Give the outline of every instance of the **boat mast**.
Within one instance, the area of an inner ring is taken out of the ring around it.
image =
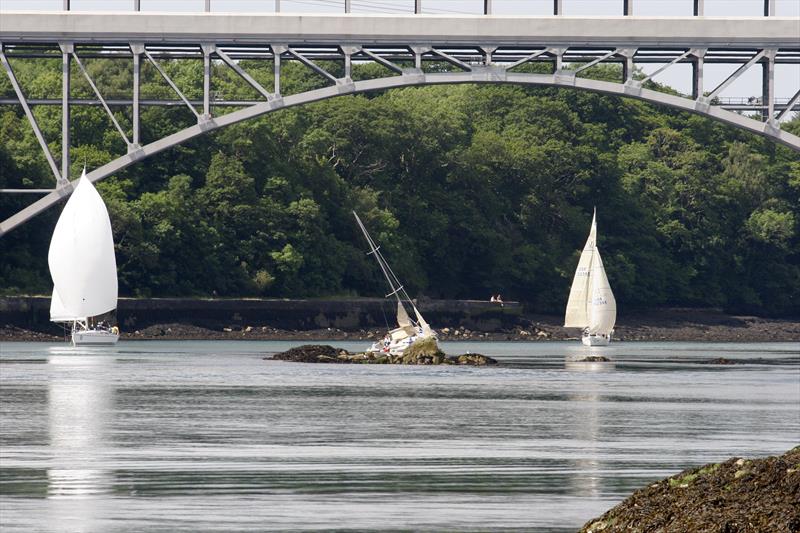
[[[404,300],[410,302],[412,301],[397,277],[380,252],[380,247],[374,242],[362,221],[355,211],[352,212],[363,234],[369,245],[370,249],[367,255],[374,255],[392,291],[384,297],[394,296],[401,305]]]

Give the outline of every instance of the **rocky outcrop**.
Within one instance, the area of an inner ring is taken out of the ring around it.
[[[479,366],[492,365],[498,363],[494,358],[479,354],[467,354],[456,356],[448,356],[441,351],[433,340],[428,341],[423,340],[411,346],[402,354],[397,355],[368,353],[350,353],[346,350],[338,349],[328,345],[303,345],[264,359],[309,363],[381,364],[428,365],[460,365]]]
[[[274,355],[271,359],[295,362],[312,363],[344,363],[353,362],[340,357],[341,356],[350,354],[345,350],[338,349],[328,345],[303,345]]]
[[[734,458],[720,464],[709,464],[699,468],[690,469],[640,490],[599,518],[589,521],[580,533],[606,533],[639,531],[739,533],[800,533],[800,445],[781,456],[750,460]]]

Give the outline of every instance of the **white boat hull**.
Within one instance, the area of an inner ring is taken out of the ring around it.
[[[582,340],[583,345],[590,346],[609,346],[611,339],[611,335],[606,336],[602,335],[583,335]]]
[[[383,341],[379,341],[373,344],[367,351],[367,353],[385,354],[392,355],[402,355],[408,347],[410,347],[414,343],[429,337],[425,336],[416,336],[414,337],[406,338],[396,342],[394,341],[387,343]],[[433,335],[431,337],[435,340],[437,340],[437,336]]]
[[[73,345],[78,346],[107,345],[115,345],[119,338],[119,334],[104,330],[79,330],[72,332],[72,341]]]

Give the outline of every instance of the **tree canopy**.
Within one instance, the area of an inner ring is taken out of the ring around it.
[[[497,291],[543,312],[561,312],[595,206],[598,214],[599,248],[621,309],[665,305],[714,306],[743,313],[794,314],[800,313],[800,156],[769,141],[698,116],[657,107],[635,100],[564,89],[502,85],[460,85],[397,89],[376,94],[350,95],[272,113],[191,141],[132,166],[96,185],[108,205],[115,237],[121,294],[135,296],[264,296],[287,297],[382,295],[385,287],[350,212],[357,211],[412,296],[484,299]],[[0,286],[6,294],[48,293],[47,246],[60,209],[56,208],[1,238]],[[52,187],[52,175],[23,113],[17,106],[0,106],[0,187]],[[73,175],[124,154],[125,146],[101,108],[73,106]],[[47,60],[14,63],[28,97],[59,97],[61,81]],[[145,107],[142,116],[144,143],[192,124],[194,117],[184,108]],[[95,58],[85,63],[107,96],[129,97],[130,73],[123,62]],[[175,82],[192,97],[199,97],[199,61],[164,62]],[[258,98],[226,66],[215,64],[214,89],[234,98]],[[57,107],[35,106],[34,113],[58,158],[61,114]],[[291,64],[282,85],[288,94],[319,86],[325,81]],[[170,89],[152,70],[144,69],[143,97],[171,97]],[[2,194],[0,203],[3,219],[22,206],[20,197]],[[271,68],[242,63],[265,87],[271,85]],[[73,96],[90,96],[90,89],[75,74]],[[355,64],[356,76],[371,76],[378,67]],[[121,124],[130,126],[129,109],[116,109]],[[800,134],[800,119],[784,126]],[[0,93],[14,95],[3,80]]]

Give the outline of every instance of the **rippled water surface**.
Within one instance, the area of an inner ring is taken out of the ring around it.
[[[573,343],[443,343],[447,353],[479,352],[496,357],[503,365],[485,368],[366,365],[309,365],[261,360],[264,355],[298,344],[281,342],[127,342],[110,349],[84,349],[38,343],[0,343],[0,525],[4,531],[86,531],[409,530],[574,531],[647,483],[690,467],[734,456],[763,456],[781,453],[800,442],[800,346],[793,344],[622,343],[592,352]],[[575,363],[593,352],[613,359],[605,363]],[[702,364],[719,356],[742,363],[730,365]],[[362,344],[334,343],[351,350]]]

